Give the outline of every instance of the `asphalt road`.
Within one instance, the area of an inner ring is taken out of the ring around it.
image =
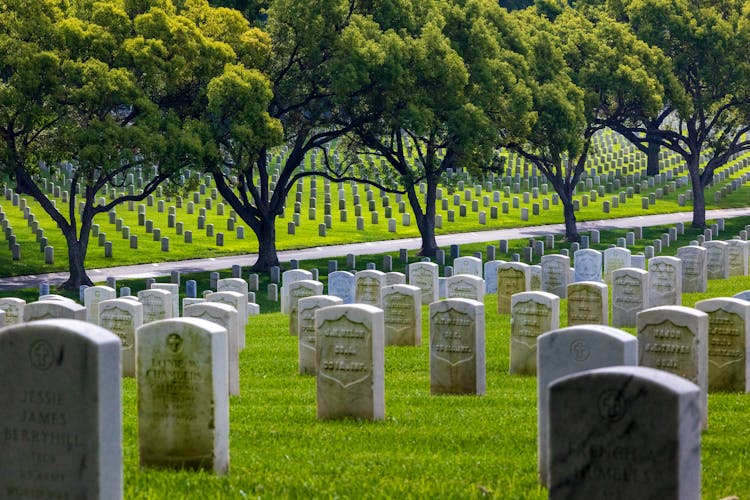
[[[235,265],[250,267],[257,257],[257,253],[222,257],[113,267],[88,270],[89,277],[95,282],[103,281],[108,277],[138,279],[153,278],[169,275],[173,270],[183,273],[213,271],[228,269]],[[403,248],[411,250],[421,248],[421,238],[406,238],[383,241],[316,247],[278,252],[280,261],[322,259],[339,257],[349,254],[360,255],[395,252]],[[543,236],[549,234],[564,234],[564,224],[546,225],[442,235],[436,237],[438,245],[442,246],[510,240]],[[673,213],[583,222],[578,223],[579,231],[584,232],[593,229],[605,229],[643,227],[689,222],[692,218],[692,212]],[[12,290],[33,287],[44,282],[54,285],[64,282],[68,276],[67,272],[0,278],[0,290]],[[729,218],[741,216],[750,216],[750,207],[735,209],[709,210],[706,215],[706,219]]]

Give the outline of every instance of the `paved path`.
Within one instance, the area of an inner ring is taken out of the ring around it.
[[[95,282],[103,281],[108,277],[143,279],[168,275],[174,270],[183,273],[213,271],[228,269],[235,265],[249,266],[257,259],[257,254],[244,254],[232,256],[114,267],[88,270],[89,277]],[[383,241],[326,246],[284,251],[278,252],[280,261],[287,262],[293,259],[304,260],[333,258],[349,254],[359,255],[395,252],[402,248],[411,250],[421,248],[421,238],[408,238]],[[546,225],[442,235],[436,237],[439,246],[487,242],[535,237],[548,234],[564,234],[564,224]],[[614,219],[579,222],[578,229],[583,232],[593,229],[605,229],[641,227],[674,224],[678,222],[689,222],[692,218],[692,211],[679,213],[651,215]],[[0,279],[0,290],[10,290],[35,287],[40,283],[45,282],[55,285],[64,282],[68,276],[67,272],[54,273],[4,278]],[[750,207],[737,209],[709,210],[706,215],[706,219],[729,218],[741,216],[750,216]]]

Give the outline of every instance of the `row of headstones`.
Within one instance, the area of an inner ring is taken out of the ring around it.
[[[624,332],[607,327],[588,325],[553,331],[539,338],[539,398],[539,451],[540,479],[550,487],[552,497],[562,491],[596,491],[604,486],[614,489],[619,481],[630,482],[627,499],[663,488],[676,498],[698,498],[701,482],[692,475],[700,469],[700,429],[707,424],[708,348],[712,323],[724,338],[735,335],[745,343],[750,335],[750,302],[733,299],[713,299],[697,305],[708,313],[682,307],[651,308],[639,315],[638,341]],[[350,417],[377,420],[384,419],[384,347],[387,339],[384,310],[365,304],[342,305],[340,297],[314,296],[300,299],[300,372],[317,375],[317,416],[322,419]],[[451,299],[430,304],[430,377],[432,394],[483,394],[485,390],[484,343],[484,305],[468,299]],[[629,481],[620,474],[587,474],[585,468],[593,463],[597,470],[624,458],[630,475],[646,474],[643,480]],[[595,453],[604,441],[630,447],[621,453]],[[418,292],[411,287],[409,303],[402,298],[402,311],[419,309]],[[663,465],[667,455],[670,459],[666,479],[647,472]],[[727,329],[726,314],[738,316],[731,329]],[[747,389],[747,362],[743,368],[743,391]],[[618,367],[596,372],[581,371],[614,366]],[[591,426],[606,433],[590,435]],[[557,379],[580,371],[577,378]],[[304,365],[305,358],[314,357],[315,363]],[[571,425],[579,429],[571,438]],[[608,433],[628,428],[628,433]],[[712,373],[711,380],[723,378]],[[643,367],[619,367],[638,364]]]

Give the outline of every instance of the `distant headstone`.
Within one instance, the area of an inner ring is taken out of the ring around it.
[[[750,362],[748,356],[748,346],[750,342],[750,302],[734,298],[715,298],[696,302],[695,308],[708,314],[708,392],[750,392]]]
[[[601,252],[591,249],[584,249],[574,252],[574,264],[575,268],[574,277],[574,282],[587,281],[599,282],[602,281],[602,270],[603,256]]]
[[[608,285],[612,283],[612,272],[621,268],[631,267],[631,253],[628,249],[617,247],[607,248],[603,253],[604,280]]]
[[[498,289],[498,267],[504,262],[500,260],[490,260],[484,264],[484,268],[485,290],[486,293],[497,293]]]
[[[707,265],[707,275],[709,280],[720,279],[725,279],[729,277],[729,264],[727,243],[720,241],[705,241],[702,246],[707,250],[707,255],[706,259]]]
[[[120,341],[110,332],[89,323],[58,318],[27,324],[17,324],[0,330],[0,419],[3,429],[2,445],[0,449],[0,495],[4,498],[78,498],[121,499],[123,494],[122,423],[120,371]]]
[[[438,300],[439,292],[438,288],[439,266],[434,263],[418,262],[410,264],[408,268],[409,280],[409,284],[417,287],[421,289],[421,304],[426,305]]]
[[[703,427],[707,426],[708,355],[708,315],[698,310],[681,306],[663,306],[646,309],[637,315],[637,327],[639,346],[639,365],[664,370],[680,376],[696,384],[701,390],[701,410]]]
[[[581,325],[608,325],[608,288],[606,284],[598,282],[593,282],[583,281],[568,285],[567,293],[568,299],[567,304],[568,326]]]
[[[328,274],[328,294],[342,299],[344,304],[350,304],[355,302],[355,279],[353,274],[347,271],[335,271]]]
[[[289,303],[288,286],[295,281],[304,280],[312,280],[313,278],[312,273],[306,270],[298,269],[294,269],[289,271],[284,272],[281,277],[281,282],[282,286],[281,291],[281,312],[285,314],[289,314]]]
[[[299,372],[300,375],[316,375],[316,346],[315,311],[322,308],[330,306],[343,304],[342,299],[331,295],[318,295],[300,298],[297,305],[299,330],[298,356]]]
[[[677,252],[677,256],[682,262],[682,289],[683,293],[688,293],[705,292],[707,288],[707,250],[699,246],[690,245],[678,248]]]
[[[137,330],[138,427],[140,466],[213,470],[216,474],[226,474],[229,466],[229,447],[228,360],[227,330],[217,324],[198,318],[174,318],[146,324]]]
[[[237,341],[240,350],[244,349],[246,344],[246,328],[248,317],[247,311],[248,303],[245,297],[241,293],[229,291],[209,293],[204,297],[207,302],[215,302],[225,304],[230,306],[237,310],[238,314],[238,329],[236,333]],[[234,332],[229,332],[230,336]]]
[[[484,303],[484,297],[485,283],[483,279],[477,276],[466,274],[457,274],[445,280],[446,294],[446,298],[464,298],[478,301]]]
[[[324,286],[323,283],[312,280],[300,280],[295,281],[288,285],[287,293],[289,298],[289,334],[295,336],[299,335],[298,312],[298,303],[300,299],[307,297],[322,295]]]
[[[544,255],[541,259],[541,267],[542,271],[541,282],[542,291],[554,294],[561,298],[565,298],[566,296],[569,279],[570,259],[568,257],[557,254]]]
[[[483,270],[482,259],[475,257],[468,256],[466,257],[458,257],[453,261],[454,274],[467,274],[480,277],[481,279]]]
[[[98,303],[98,313],[97,324],[113,333],[120,339],[121,347],[121,371],[123,377],[135,377],[135,332],[143,323],[143,304],[133,300],[112,298]]]
[[[421,306],[422,292],[418,287],[403,284],[385,286],[381,289],[382,303],[382,308],[384,312],[384,325],[385,345],[416,346],[421,345],[422,331],[422,310]]]
[[[701,496],[701,481],[699,389],[694,384],[671,374],[638,366],[620,366],[581,372],[553,381],[549,387],[549,499],[556,500],[569,498],[602,499],[637,499],[653,498],[679,500],[699,500]]]
[[[430,386],[431,394],[467,394],[484,395],[486,387],[485,332],[484,304],[470,299],[455,298],[440,301],[430,304]]]
[[[401,285],[406,284],[406,275],[402,273],[398,272],[385,272],[385,280],[386,286],[395,285]]]
[[[744,241],[736,239],[726,241],[727,245],[729,276],[748,276],[748,260],[750,248],[748,243]]]
[[[240,395],[239,368],[239,339],[237,334],[239,322],[239,313],[235,308],[227,304],[216,302],[204,301],[202,302],[189,305],[184,309],[184,317],[189,318],[199,318],[221,326],[227,330],[227,347],[228,389],[230,395]]]
[[[180,312],[179,309],[179,285],[174,283],[153,283],[149,289],[156,289],[165,290],[171,293],[172,305],[172,317],[178,317]]]
[[[173,317],[173,304],[171,292],[161,289],[146,289],[138,292],[138,299],[143,305],[143,323],[146,324],[154,321],[171,318]]]
[[[526,264],[518,262],[513,262],[509,263],[503,263],[498,266],[498,305],[497,312],[500,314],[507,314],[511,312],[511,297],[515,294],[530,291],[530,267]]]
[[[682,295],[682,279],[681,261],[675,257],[661,256],[649,259],[649,307],[656,307],[664,305],[681,305]]]
[[[10,297],[8,298],[0,298],[0,311],[5,312],[4,321],[5,326],[10,326],[22,323],[24,319],[24,309],[26,302],[22,299]]]
[[[560,298],[556,295],[546,292],[524,292],[515,294],[511,297],[511,334],[510,357],[510,374],[531,375],[536,375],[537,347],[537,337],[549,331],[559,329],[559,312]]]
[[[70,319],[86,321],[86,308],[70,300],[42,300],[35,302],[27,303],[23,310],[24,322],[34,321],[48,319]]]
[[[381,289],[385,284],[385,273],[375,270],[358,271],[355,275],[355,303],[366,304],[381,307]]]
[[[612,327],[636,327],[636,315],[641,311],[649,307],[649,273],[643,270],[632,268],[621,268],[612,273]]]
[[[624,365],[637,366],[638,349],[637,338],[620,330],[606,326],[594,325],[585,325],[554,330],[540,336],[537,341],[537,353],[538,461],[540,481],[543,485],[548,486],[548,459],[549,419],[548,408],[549,384],[561,377],[597,368]]]
[[[88,287],[84,290],[84,299],[83,301],[86,308],[86,321],[94,324],[98,324],[99,311],[98,310],[98,304],[102,301],[116,298],[116,290],[106,286],[94,286]]]
[[[369,420],[383,420],[385,416],[383,311],[376,307],[365,304],[327,306],[314,312],[317,337],[316,351],[317,381],[317,418],[322,419],[357,418]]]

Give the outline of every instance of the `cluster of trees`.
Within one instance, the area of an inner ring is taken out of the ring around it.
[[[685,159],[692,183],[695,227],[705,226],[704,190],[716,169],[735,154],[749,149],[750,77],[750,2],[735,0],[579,0],[572,5],[554,0],[505,2],[509,12],[495,0],[73,0],[0,0],[0,173],[21,192],[34,197],[57,224],[67,240],[70,272],[67,289],[90,283],[84,264],[93,217],[124,202],[143,200],[160,185],[176,192],[192,185],[176,181],[185,170],[212,175],[221,195],[258,237],[259,249],[256,271],[277,264],[275,227],[290,191],[301,178],[316,175],[335,181],[356,180],[406,194],[422,236],[422,255],[434,255],[436,189],[447,168],[492,169],[498,149],[512,149],[537,166],[563,201],[567,239],[578,240],[572,197],[590,151],[592,136],[603,127],[614,129],[650,155],[650,173],[656,173],[658,148],[673,150]],[[59,211],[37,184],[41,164],[51,168],[63,161],[73,165],[69,209]],[[122,185],[130,172],[144,167],[154,172],[142,190],[100,202],[104,185]],[[383,158],[386,171],[359,179],[352,167],[363,150]],[[268,152],[282,143],[289,149],[273,187],[267,163]],[[327,161],[326,146],[335,140],[347,144],[352,154],[342,165]],[[314,169],[302,170],[304,157],[317,148],[324,160]]]

